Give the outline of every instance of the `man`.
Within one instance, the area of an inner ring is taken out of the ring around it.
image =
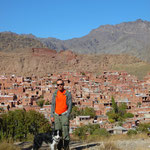
[[[51,113],[51,121],[55,123],[55,130],[62,130],[63,137],[63,141],[61,141],[58,145],[58,149],[60,150],[62,147],[63,145],[64,149],[64,150],[68,150],[69,148],[69,143],[70,139],[69,132],[69,116],[71,112],[72,108],[72,98],[71,93],[64,89],[64,81],[62,79],[58,79],[57,82],[57,89],[54,93],[52,98]]]

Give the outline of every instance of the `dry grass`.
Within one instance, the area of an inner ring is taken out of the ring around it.
[[[71,139],[72,141],[76,141],[89,142],[108,142],[108,141],[110,142],[120,140],[124,140],[139,139],[146,139],[150,138],[146,135],[148,134],[142,133],[141,134],[137,134],[135,135],[129,136],[126,134],[112,135],[108,137],[101,136],[95,135],[86,136],[88,137],[86,138],[83,140],[82,140],[78,137],[76,137],[72,136]]]
[[[147,140],[149,137],[145,134],[140,134],[129,136],[125,134],[126,135],[113,135],[108,138],[105,138],[101,141],[104,143],[104,147],[101,148],[100,146],[99,150],[124,150],[123,148],[119,148],[115,145],[117,142],[118,141],[137,141],[138,139]],[[142,147],[138,148],[136,146],[135,150],[149,150],[147,149],[149,148],[145,149],[145,147],[141,148]],[[130,144],[133,142],[129,143],[127,147],[130,149]]]
[[[1,142],[0,145],[0,150],[21,150],[19,147],[15,146],[11,143],[3,142]]]
[[[116,147],[114,143],[110,142],[106,142],[108,143],[103,143],[99,146],[95,146],[94,148],[86,148],[83,150],[122,150],[120,148]]]
[[[140,78],[140,80],[144,78],[147,74],[148,73],[150,72],[150,64],[144,63],[137,63],[133,64],[126,64],[128,65],[123,64],[119,64],[115,66],[113,66],[113,69],[116,70],[120,71],[123,70],[128,72],[129,74],[134,75],[138,77],[139,80]]]
[[[134,139],[142,139],[140,138],[145,139],[149,138],[148,137],[146,134],[142,133],[141,134],[137,134],[135,135],[129,136],[126,134],[122,135],[124,134],[120,135],[122,134],[118,135],[113,135],[109,137],[110,142],[111,141],[123,140],[127,140],[131,139],[129,140]],[[108,140],[107,138],[106,140]]]
[[[93,136],[89,136],[83,141],[81,142],[88,143],[100,143],[100,146],[96,146],[95,145],[94,150],[126,150],[127,147],[129,149],[127,150],[132,150],[134,144],[135,147],[134,150],[146,150],[150,149],[148,146],[149,137],[145,134],[140,134],[129,136],[125,134],[123,135],[112,135],[108,137]],[[90,150],[90,148],[87,148],[87,150]],[[147,143],[146,146],[144,143]],[[137,142],[138,140],[139,142],[139,143]],[[142,145],[143,142],[144,145]],[[78,140],[80,141],[79,138]],[[92,147],[91,149],[93,149]]]
[[[106,142],[108,143],[105,143],[98,148],[100,150],[122,150],[118,148],[117,148],[114,143],[110,142]]]

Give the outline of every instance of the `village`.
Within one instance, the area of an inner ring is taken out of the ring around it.
[[[111,100],[113,96],[117,104],[122,103],[126,103],[127,107],[127,111],[135,115],[133,116],[135,117],[127,119],[122,126],[117,128],[119,129],[121,134],[135,127],[137,119],[142,123],[146,123],[150,121],[150,72],[142,81],[138,80],[136,76],[131,75],[126,72],[122,71],[106,71],[99,75],[95,75],[89,72],[65,72],[58,74],[48,74],[43,77],[38,77],[33,75],[30,77],[24,77],[12,75],[8,76],[0,75],[0,112],[6,112],[11,110],[20,109],[25,109],[26,111],[33,110],[43,113],[46,118],[50,121],[51,104],[53,92],[57,89],[56,80],[59,78],[63,79],[65,83],[65,88],[72,93],[73,106],[77,106],[81,109],[84,109],[86,107],[90,107],[94,109],[96,113],[96,118],[90,118],[90,116],[78,116],[72,120],[70,120],[70,133],[76,128],[90,123],[93,124],[99,124],[101,128],[105,128],[109,131],[114,131],[117,127],[109,122],[106,113],[111,110],[112,103]],[[45,100],[45,104],[42,108],[37,105],[37,101],[41,99]]]

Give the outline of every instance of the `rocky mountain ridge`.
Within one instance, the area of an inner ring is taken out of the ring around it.
[[[41,48],[46,47],[45,45],[35,38],[31,37],[28,37],[31,35],[19,35],[15,33],[9,32],[1,32],[0,35],[0,51],[5,52],[14,52],[12,51],[24,52],[21,50],[25,50],[26,48],[30,48],[34,47]]]
[[[146,61],[150,61],[150,22],[141,20],[140,19],[133,22],[127,22],[115,25],[105,25],[101,26],[98,28],[91,31],[88,35],[84,36],[85,37],[70,39],[72,40],[61,41],[57,39],[53,39],[49,38],[45,39],[40,39],[44,44],[50,48],[57,50],[63,49],[64,50],[69,49],[75,52],[80,53],[90,53],[111,54],[129,54],[137,57],[141,59]]]
[[[150,62],[150,22],[141,20],[142,19],[138,19],[138,20],[131,22],[126,22],[115,25],[103,25],[98,28],[93,30],[87,35],[80,38],[75,38],[68,40],[61,40],[54,38],[38,38],[31,34],[27,35],[24,34],[20,35],[14,33],[6,32],[1,32],[0,35],[0,51],[16,51],[16,48],[19,52],[19,49],[24,48],[36,47],[41,48],[45,47],[59,51],[62,50],[68,50],[68,49],[76,53],[85,54],[89,53],[94,54],[127,54],[132,55],[139,58],[140,59]]]

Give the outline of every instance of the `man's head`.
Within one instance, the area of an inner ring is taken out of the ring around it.
[[[58,79],[57,82],[57,87],[59,91],[63,91],[64,89],[64,81],[62,79]]]

